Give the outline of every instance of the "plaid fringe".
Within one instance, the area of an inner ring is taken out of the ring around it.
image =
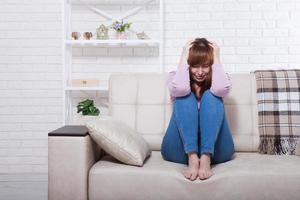
[[[290,155],[294,155],[297,144],[297,140],[294,138],[288,137],[284,138],[280,138],[280,136],[276,135],[278,136],[270,137],[265,137],[261,136],[260,139],[260,143],[258,149],[259,153],[264,154],[270,154],[279,155],[283,154]]]

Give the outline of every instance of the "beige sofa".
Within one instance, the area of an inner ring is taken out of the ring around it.
[[[119,162],[98,148],[92,140],[85,126],[65,126],[49,133],[49,200],[107,200],[111,199],[118,200],[176,200],[201,199],[205,200],[214,199],[229,199],[244,200],[249,199],[300,200],[300,156],[289,156],[267,155],[258,154],[257,149],[259,141],[256,93],[254,74],[230,74],[233,85],[229,96],[224,99],[226,112],[234,140],[236,151],[232,160],[228,162],[212,166],[214,174],[211,178],[203,181],[199,179],[193,182],[185,179],[181,172],[187,165],[164,161],[160,152],[160,146],[172,112],[172,106],[167,88],[165,84],[167,74],[121,74],[111,75],[109,85],[109,114],[136,129],[148,142],[153,150],[150,158],[146,160],[143,167],[125,165]]]

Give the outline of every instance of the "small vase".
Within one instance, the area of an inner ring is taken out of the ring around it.
[[[121,40],[126,39],[126,34],[123,30],[123,32],[116,32],[116,38]]]

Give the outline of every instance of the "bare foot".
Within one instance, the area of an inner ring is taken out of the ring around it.
[[[186,178],[192,181],[196,180],[198,176],[199,164],[199,158],[197,154],[198,153],[188,153],[189,159],[188,168],[183,170],[182,173]]]
[[[205,154],[205,153],[201,155],[199,160],[200,162],[200,167],[198,173],[199,179],[203,180],[206,179],[207,179],[213,175],[213,172],[212,172],[210,164],[211,164],[211,155],[209,154]]]

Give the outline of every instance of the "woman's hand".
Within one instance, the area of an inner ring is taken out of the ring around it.
[[[220,64],[220,49],[218,45],[214,42],[211,42],[210,46],[213,48],[214,60],[214,64]]]
[[[194,40],[195,39],[191,39],[187,41],[183,49],[187,51],[187,53],[192,45],[191,44]]]
[[[192,45],[191,44],[194,40],[195,39],[191,39],[187,41],[182,50],[181,57],[180,59],[179,66],[186,65],[188,64],[187,61],[189,54],[189,50]]]

